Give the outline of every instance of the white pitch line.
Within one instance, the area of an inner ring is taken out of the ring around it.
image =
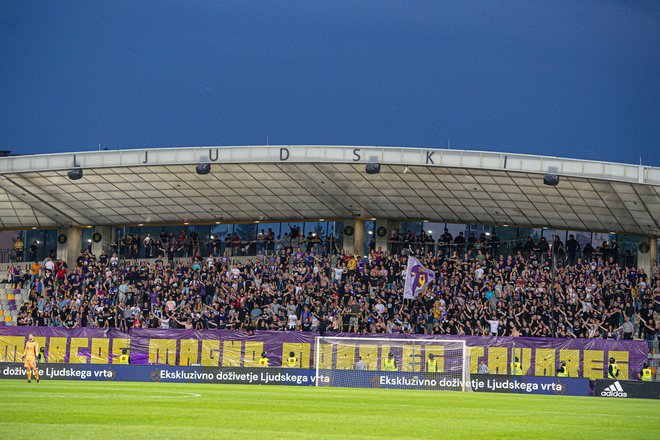
[[[57,398],[70,398],[91,399],[95,399],[113,397],[124,399],[140,400],[149,399],[187,398],[198,398],[202,395],[197,393],[159,390],[160,393],[176,393],[180,395],[162,395],[158,394],[154,395],[147,395],[115,394],[103,393],[102,395],[86,394],[54,394],[46,392],[26,390],[27,391],[15,392],[4,392],[2,396],[27,397],[42,397],[46,398],[50,397]]]

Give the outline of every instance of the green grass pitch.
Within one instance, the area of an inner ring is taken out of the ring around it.
[[[125,438],[130,440],[163,438],[310,439],[373,439],[484,438],[623,439],[628,438],[647,439],[660,438],[660,402],[652,400],[616,399],[581,397],[368,389],[318,388],[279,386],[59,381],[43,381],[39,384],[15,380],[2,380],[0,384],[0,439],[84,439]]]

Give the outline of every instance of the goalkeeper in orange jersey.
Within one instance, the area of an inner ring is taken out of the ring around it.
[[[35,340],[33,334],[29,334],[27,343],[26,343],[23,355],[24,365],[27,371],[27,382],[31,384],[31,374],[34,370],[35,377],[38,384],[39,382],[39,377],[38,372],[36,366],[36,361],[39,353],[39,349],[38,344]]]

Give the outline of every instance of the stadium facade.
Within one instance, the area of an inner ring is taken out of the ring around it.
[[[638,266],[649,271],[656,258],[660,231],[660,168],[647,166],[503,153],[442,149],[360,146],[253,146],[219,147],[197,147],[98,151],[55,154],[8,156],[0,159],[0,229],[23,232],[24,254],[35,237],[44,237],[40,257],[51,247],[58,257],[71,263],[88,244],[94,252],[111,252],[111,243],[128,230],[143,234],[166,228],[198,229],[204,241],[233,230],[223,225],[240,225],[247,241],[256,240],[262,227],[278,227],[280,232],[292,223],[314,224],[313,231],[332,236],[346,251],[362,253],[371,246],[386,249],[393,232],[409,228],[434,233],[436,241],[444,226],[455,225],[498,233],[505,240],[518,240],[534,229],[549,237],[558,232],[562,241],[571,233],[589,233],[589,240],[612,239],[626,243]],[[9,245],[5,243],[5,263],[9,258]],[[426,230],[425,224],[434,225],[435,231]]]

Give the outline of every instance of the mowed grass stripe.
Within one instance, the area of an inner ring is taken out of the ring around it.
[[[197,438],[435,438],[439,437],[472,438],[488,436],[492,438],[510,438],[512,434],[524,437],[547,438],[568,437],[579,438],[628,437],[660,438],[660,405],[655,401],[556,396],[529,396],[505,394],[358,389],[315,388],[278,386],[52,381],[28,384],[20,381],[0,381],[0,395],[4,403],[0,416],[0,438],[133,438],[173,438],[191,436]],[[201,394],[199,398],[149,399],[148,395],[157,395],[181,392]]]

